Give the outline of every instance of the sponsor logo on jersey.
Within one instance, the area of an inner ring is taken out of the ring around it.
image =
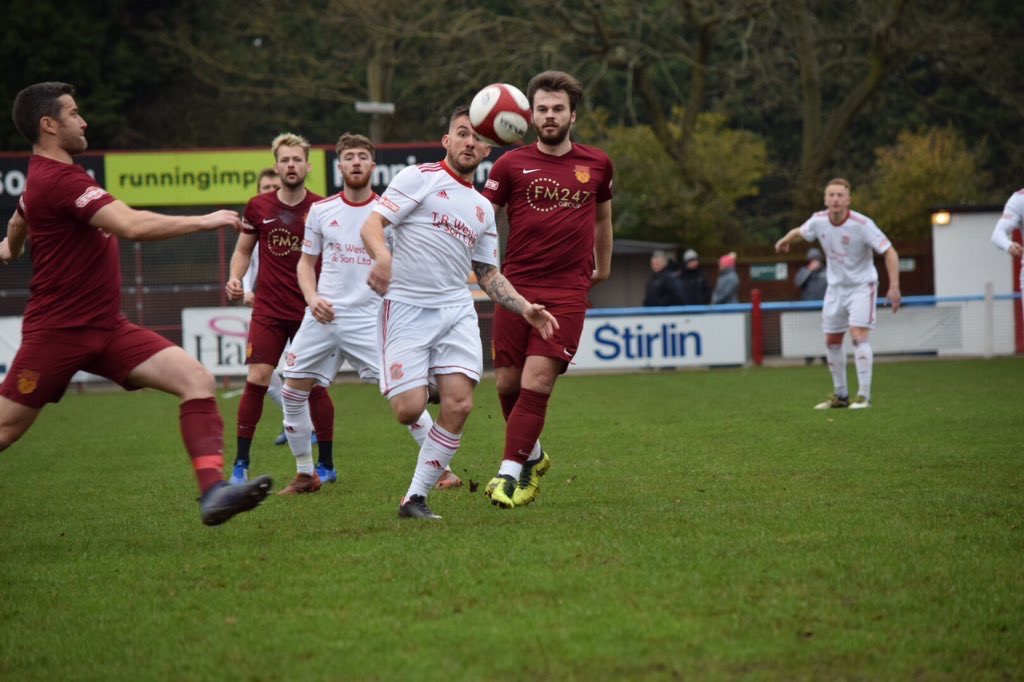
[[[449,196],[446,190],[442,190],[436,193],[437,198],[448,200]]]
[[[328,226],[329,227],[338,227],[340,226],[336,219],[332,219]]]
[[[291,233],[286,227],[277,227],[267,233],[265,244],[268,251],[275,256],[282,257],[301,250],[301,237]]]
[[[104,189],[97,186],[90,186],[75,201],[75,206],[82,209],[92,201],[108,194]]]
[[[267,224],[278,221],[277,220],[277,218],[266,218],[268,219],[263,219],[262,222],[263,224]]]
[[[589,182],[590,178],[590,171],[589,166],[575,165],[574,170],[575,176],[580,183],[585,183]]]
[[[542,169],[523,169],[522,172],[524,174],[530,174],[535,173],[540,171]]]
[[[394,213],[398,213],[400,209],[395,203],[386,197],[381,197],[378,203],[389,210]]]
[[[497,190],[500,184],[495,180],[489,179],[485,183],[484,188],[490,190]]]
[[[483,207],[477,205],[476,210],[476,216],[479,222],[484,223],[486,216],[486,214]]]
[[[528,204],[535,210],[542,213],[550,212],[559,208],[577,209],[584,205],[594,193],[588,190],[564,187],[554,180],[542,177],[538,177],[530,181],[526,189],[526,196]]]
[[[30,394],[36,390],[40,376],[39,372],[32,370],[23,370],[18,374],[17,387],[20,393],[24,395]]]
[[[391,380],[396,381],[401,380],[404,376],[404,371],[402,363],[395,363],[390,366],[389,371],[389,375]]]

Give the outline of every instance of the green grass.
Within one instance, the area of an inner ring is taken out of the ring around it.
[[[431,496],[442,523],[399,521],[395,511],[411,475],[416,448],[372,386],[346,384],[331,388],[337,409],[336,450],[342,481],[313,496],[275,499],[217,529],[199,523],[193,479],[179,441],[174,399],[153,392],[73,394],[45,410],[30,434],[0,457],[0,679],[334,680],[343,679],[1019,679],[1024,677],[1024,465],[1021,402],[1024,368],[1019,359],[885,363],[875,366],[875,408],[860,412],[810,410],[830,389],[826,370],[820,366],[566,377],[557,386],[543,440],[554,461],[536,504],[520,510],[498,511],[468,485],[493,477],[500,457],[503,424],[491,381],[482,384],[455,467],[468,486]],[[280,413],[268,402],[254,453],[254,471],[271,473],[282,486],[295,471],[288,449],[272,447]],[[233,434],[235,400],[222,402],[228,434]]]

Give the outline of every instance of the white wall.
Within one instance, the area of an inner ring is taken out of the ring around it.
[[[992,232],[1001,214],[1000,210],[990,212],[952,213],[949,225],[932,227],[935,287],[935,296],[972,295],[983,295],[985,282],[993,282],[995,294],[1013,293],[1013,265],[1010,255],[993,245],[990,240]]]

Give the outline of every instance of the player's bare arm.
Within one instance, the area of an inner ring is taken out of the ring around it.
[[[377,293],[382,295],[386,293],[389,287],[392,276],[391,272],[392,258],[386,242],[385,229],[390,222],[381,215],[373,211],[361,229],[360,234],[368,254],[374,261],[367,283]]]
[[[335,318],[333,306],[330,302],[319,295],[317,291],[317,284],[315,267],[318,256],[303,252],[296,267],[297,281],[312,315],[318,322],[325,323],[332,322]]]
[[[241,229],[241,220],[237,212],[228,210],[219,210],[208,214],[193,216],[166,215],[149,211],[133,209],[122,201],[116,200],[99,209],[90,220],[91,225],[123,238],[139,241],[157,241],[178,237],[197,232],[216,230],[226,227],[230,227],[237,231]]]
[[[243,232],[239,236],[229,264],[229,279],[225,286],[226,293],[230,301],[239,301],[244,300],[245,293],[242,279],[250,266],[252,255],[257,243],[257,236]]]
[[[611,275],[611,264],[613,237],[612,214],[612,201],[608,200],[597,205],[595,229],[595,262],[596,268],[592,276],[592,284],[597,284],[606,280]]]
[[[788,253],[790,249],[790,244],[794,243],[803,238],[799,227],[792,229],[776,242],[775,247],[775,251],[779,253]]]
[[[8,222],[7,234],[5,238],[0,244],[0,261],[6,265],[22,255],[28,235],[28,224],[16,210]]]
[[[480,287],[494,302],[510,311],[523,316],[529,323],[541,333],[542,338],[549,339],[558,328],[557,320],[541,305],[531,303],[521,296],[502,274],[498,270],[495,265],[473,261],[473,270]]]
[[[899,310],[901,301],[901,295],[899,285],[899,258],[895,248],[890,246],[888,250],[884,253],[884,257],[889,283],[889,288],[886,297],[887,303],[891,305],[894,313]]]

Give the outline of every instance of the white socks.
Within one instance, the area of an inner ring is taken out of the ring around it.
[[[866,340],[859,343],[854,342],[854,353],[855,365],[859,384],[858,395],[863,396],[869,403],[871,399],[871,391],[873,364],[873,351],[869,341]]]
[[[846,374],[846,368],[847,360],[845,351],[841,342],[839,345],[827,345],[827,355],[829,368],[833,381],[835,394],[839,396],[848,396],[848,390]]]
[[[435,423],[431,428],[421,446],[415,471],[409,488],[406,494],[406,499],[414,495],[418,495],[426,498],[450,463],[461,443],[461,434],[452,434]]]
[[[273,371],[268,385],[267,396],[280,407],[283,409],[282,395],[282,390],[284,386],[283,381],[281,377],[276,370]]]
[[[296,458],[297,472],[311,474],[314,472],[311,441],[312,427],[308,403],[309,391],[302,391],[283,385],[281,392],[284,421],[286,435],[290,449]]]

